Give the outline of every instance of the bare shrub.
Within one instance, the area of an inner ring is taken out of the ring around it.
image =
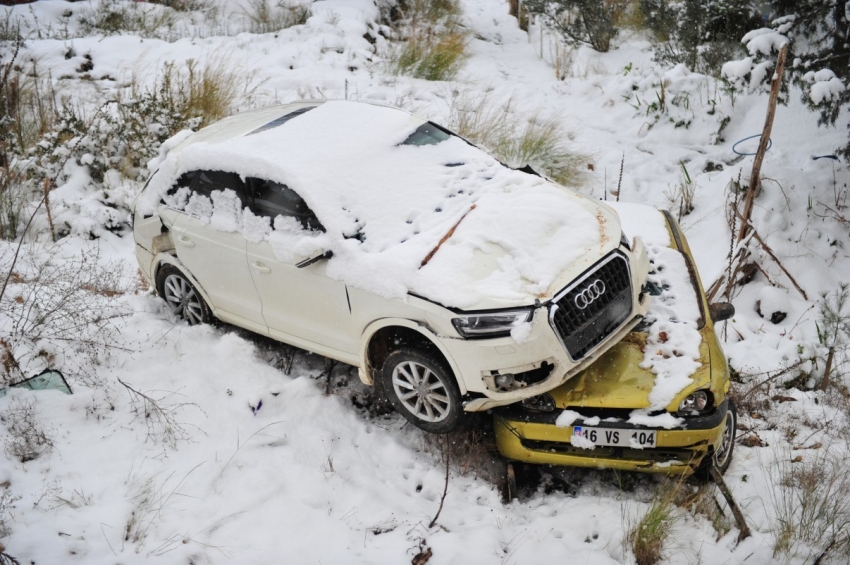
[[[99,248],[66,257],[60,255],[64,245],[55,245],[45,251],[31,246],[28,254],[19,260],[16,273],[0,299],[0,310],[5,321],[0,332],[0,341],[9,359],[0,369],[0,380],[12,383],[46,367],[60,369],[68,375],[92,383],[100,382],[96,369],[115,351],[126,350],[125,341],[120,335],[121,320],[131,312],[117,301],[133,282],[125,275],[123,262],[103,262],[99,260]]]
[[[188,402],[166,403],[169,398],[176,395],[176,393],[164,391],[154,391],[142,392],[134,388],[120,379],[117,380],[128,392],[137,415],[143,416],[146,425],[148,438],[154,441],[161,441],[173,449],[177,447],[177,441],[189,439],[189,434],[185,429],[176,419],[176,414],[184,407],[191,406],[200,409],[196,404]]]
[[[6,425],[8,434],[5,440],[5,452],[8,457],[16,459],[23,463],[36,459],[41,455],[52,451],[55,432],[52,426],[44,423],[37,412],[35,400],[31,398],[24,400],[17,397],[6,411],[0,414],[0,420]]]
[[[294,26],[305,24],[310,15],[310,9],[309,4],[299,3],[289,3],[282,0],[275,2],[271,0],[247,0],[248,7],[244,11],[250,23],[250,30],[254,33],[270,33]]]
[[[557,113],[536,112],[526,119],[514,113],[513,98],[500,105],[493,102],[488,95],[480,97],[469,92],[455,92],[449,100],[449,127],[462,136],[485,147],[501,160],[513,167],[521,167],[529,164],[558,183],[569,186],[578,184],[582,178],[582,164],[587,160],[584,156],[571,152],[568,146],[570,136]]]
[[[774,556],[789,559],[800,557],[807,561],[821,562],[828,555],[846,560],[850,557],[850,499],[847,495],[850,490],[850,476],[846,473],[850,462],[850,453],[846,446],[839,447],[832,445],[817,450],[801,461],[793,461],[789,456],[779,460],[773,468],[769,470],[774,488],[771,494],[773,505],[773,521]]]
[[[14,495],[9,487],[9,482],[1,484],[2,490],[0,493],[0,538],[8,537],[11,533],[11,527],[10,523],[13,518],[12,511],[16,502],[21,499],[21,495]]]
[[[24,211],[30,195],[31,189],[19,167],[7,163],[0,167],[0,239],[13,240],[17,237],[18,231],[24,220]]]

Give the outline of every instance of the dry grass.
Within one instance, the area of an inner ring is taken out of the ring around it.
[[[634,523],[629,524],[626,541],[633,552],[637,565],[654,565],[662,558],[664,545],[672,530],[679,519],[677,504],[681,502],[682,492],[682,481],[663,485],[645,513]]]
[[[513,167],[521,167],[528,164],[556,182],[566,186],[578,185],[582,179],[583,164],[587,162],[587,157],[570,151],[568,144],[571,138],[559,116],[555,113],[536,112],[527,120],[515,114],[512,98],[500,105],[495,103],[487,96],[480,97],[468,92],[454,94],[449,101],[450,106],[449,127],[462,136],[486,148],[502,161]]]
[[[847,495],[850,490],[850,475],[846,472],[850,466],[850,454],[847,447],[826,446],[809,454],[801,461],[793,461],[790,456],[783,458],[770,472],[775,486],[772,496],[774,509],[773,522],[774,556],[789,561],[799,557],[808,562],[821,562],[827,555],[844,560],[850,559],[850,499]]]
[[[389,71],[395,74],[410,76],[427,80],[443,81],[453,79],[468,58],[467,50],[469,33],[460,26],[459,16],[461,12],[459,4],[456,0],[403,0],[385,17],[386,23],[393,28],[395,36],[399,41],[391,46],[384,55]]]
[[[442,34],[427,32],[413,32],[403,43],[393,49],[389,58],[390,69],[394,74],[410,76],[416,78],[435,81],[444,81],[453,79],[468,57],[466,51],[468,34],[461,32],[454,32]]]

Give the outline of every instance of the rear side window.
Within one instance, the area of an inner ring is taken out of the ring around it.
[[[315,107],[307,107],[296,110],[269,122],[250,132],[246,135],[251,135],[275,128],[280,126],[292,119],[305,113],[308,111],[313,109]]]
[[[251,197],[251,203],[249,207],[255,215],[267,217],[274,219],[279,215],[286,217],[291,217],[299,221],[304,229],[324,231],[323,227],[314,213],[297,193],[284,184],[256,178],[248,178],[248,191]]]

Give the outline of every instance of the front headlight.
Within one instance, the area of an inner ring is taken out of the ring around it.
[[[458,317],[451,320],[459,334],[465,338],[492,338],[510,335],[511,330],[519,324],[531,320],[534,310],[522,309]]]
[[[710,397],[708,391],[698,390],[687,396],[680,404],[678,410],[680,415],[689,416],[695,416],[701,414],[711,407]]]

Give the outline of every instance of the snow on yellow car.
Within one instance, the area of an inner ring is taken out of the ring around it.
[[[730,464],[735,439],[736,411],[729,393],[730,377],[726,359],[715,334],[714,323],[731,317],[735,310],[726,303],[708,305],[690,250],[677,222],[669,214],[641,205],[617,204],[616,208],[626,233],[644,239],[652,265],[648,281],[649,292],[653,297],[646,320],[580,374],[548,393],[495,411],[495,430],[498,449],[506,458],[531,463],[670,473],[707,472],[711,465],[723,473]]]

